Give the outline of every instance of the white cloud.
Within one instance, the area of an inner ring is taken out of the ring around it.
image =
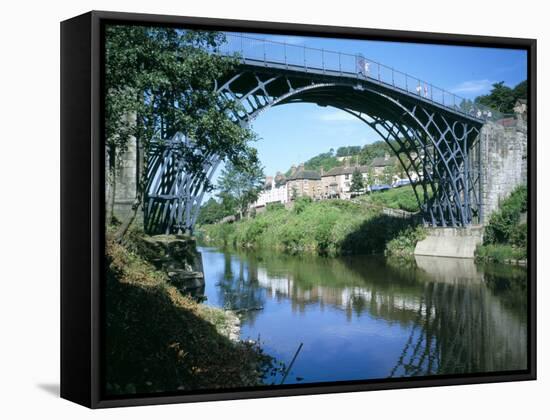
[[[487,79],[483,79],[481,80],[472,80],[463,82],[458,85],[451,90],[452,93],[459,94],[475,94],[485,92],[491,89],[492,85],[494,82]]]

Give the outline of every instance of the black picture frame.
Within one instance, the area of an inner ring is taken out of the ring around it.
[[[296,24],[95,11],[61,22],[61,397],[91,408],[97,408],[204,401],[377,390],[531,380],[536,379],[536,79],[536,40],[495,37]],[[528,65],[528,224],[529,230],[528,253],[528,369],[524,371],[453,376],[424,377],[300,385],[289,385],[251,389],[233,389],[182,394],[140,395],[130,398],[107,398],[101,393],[102,357],[102,284],[104,249],[104,170],[102,72],[103,49],[102,36],[104,23],[114,23],[180,26],[192,29],[216,29],[220,30],[360,39],[500,48],[515,48],[527,51]]]

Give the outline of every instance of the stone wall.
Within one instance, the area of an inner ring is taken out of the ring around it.
[[[474,258],[475,249],[483,240],[483,229],[480,225],[475,227],[461,228],[442,227],[432,228],[428,229],[427,237],[417,243],[414,253],[417,256],[431,256],[461,258]]]
[[[116,184],[114,200],[114,207],[113,211],[116,218],[120,220],[125,220],[128,216],[132,209],[132,206],[136,198],[137,186],[137,164],[138,157],[136,140],[133,136],[129,141],[127,150],[121,156],[120,164],[116,169]]]
[[[157,235],[155,236],[146,236],[141,239],[140,248],[140,255],[155,266],[159,270],[164,271],[167,275],[171,284],[178,288],[181,292],[188,293],[194,296],[200,296],[204,294],[204,289],[205,285],[201,253],[197,251],[196,242],[194,238],[183,235]]]
[[[480,137],[481,143],[481,193],[483,206],[481,223],[485,224],[493,212],[498,209],[499,203],[509,195],[518,186],[527,183],[527,136],[526,109],[525,105],[516,106],[516,118],[508,122],[509,126],[505,128],[502,124],[489,123],[485,124],[481,131]]]

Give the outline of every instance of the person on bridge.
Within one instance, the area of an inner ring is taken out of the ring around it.
[[[422,87],[420,83],[419,82],[416,88],[416,91],[419,96],[422,94]]]

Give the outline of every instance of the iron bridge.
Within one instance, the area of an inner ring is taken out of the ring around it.
[[[464,227],[481,220],[481,165],[480,130],[486,120],[498,118],[494,110],[468,107],[462,98],[428,83],[361,56],[310,48],[230,34],[222,48],[214,53],[225,55],[238,55],[240,64],[233,75],[227,79],[218,81],[217,92],[225,98],[241,103],[242,109],[231,116],[237,124],[247,126],[262,113],[273,107],[291,103],[309,103],[337,108],[350,114],[370,127],[389,145],[406,172],[420,206],[425,225]],[[172,138],[164,141],[150,153],[144,209],[145,229],[151,233],[170,233],[193,230],[206,189],[204,179],[185,173],[181,155],[177,152],[179,144],[188,142],[184,135],[178,133]],[[210,179],[223,159],[212,153],[203,169]]]

